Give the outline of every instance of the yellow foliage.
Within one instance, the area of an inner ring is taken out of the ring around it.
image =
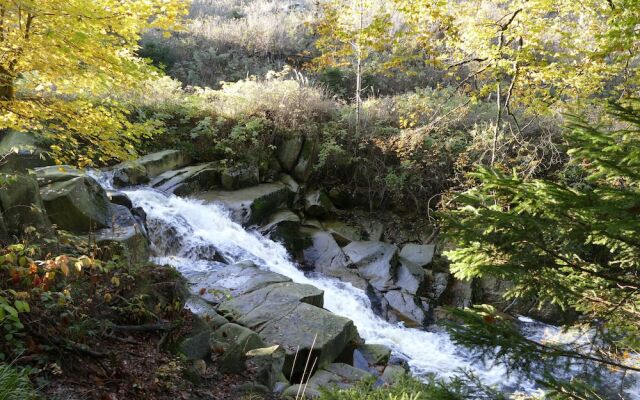
[[[57,144],[52,149],[59,162],[72,161],[82,166],[96,161],[105,162],[112,158],[125,158],[134,152],[133,144],[141,137],[154,133],[157,128],[154,124],[139,125],[128,122],[126,108],[112,97],[112,93],[139,86],[141,82],[156,77],[156,72],[148,63],[136,56],[141,33],[149,29],[176,30],[181,17],[188,11],[188,0],[0,0],[0,130],[5,128],[42,133]]]

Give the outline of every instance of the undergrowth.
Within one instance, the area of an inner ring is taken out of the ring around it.
[[[37,392],[33,387],[29,378],[26,370],[21,370],[7,364],[0,364],[0,400],[32,400],[38,398]]]

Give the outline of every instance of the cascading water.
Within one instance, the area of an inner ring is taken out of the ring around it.
[[[520,379],[513,374],[507,374],[505,367],[476,361],[468,351],[455,345],[444,332],[430,332],[422,330],[405,328],[400,324],[392,324],[375,315],[367,295],[361,290],[332,278],[306,275],[296,267],[283,246],[256,232],[247,231],[240,225],[232,221],[227,210],[216,204],[205,204],[201,201],[168,195],[149,188],[136,188],[125,191],[137,207],[142,207],[147,215],[147,222],[157,253],[163,255],[155,259],[156,263],[173,265],[186,276],[215,268],[216,262],[210,260],[211,252],[206,249],[213,249],[229,262],[252,261],[261,268],[287,276],[297,283],[310,284],[324,290],[324,307],[334,313],[351,319],[367,343],[383,344],[392,349],[394,354],[407,360],[414,374],[418,376],[435,375],[442,378],[449,378],[463,370],[473,373],[485,384],[505,389],[530,393],[539,392],[532,381]],[[532,337],[543,338],[549,327],[523,317],[522,322],[527,323]],[[640,384],[637,379],[634,385],[625,391],[633,399],[640,399],[638,395]],[[103,174],[92,174],[103,186],[111,188],[110,177]]]
[[[441,377],[450,377],[461,369],[470,370],[485,383],[491,385],[517,387],[527,391],[535,390],[531,382],[519,382],[515,376],[508,376],[503,366],[492,366],[473,363],[465,352],[451,342],[446,334],[406,328],[398,324],[391,324],[374,314],[367,296],[363,291],[343,282],[325,277],[308,277],[296,267],[282,245],[254,232],[247,231],[240,225],[232,221],[226,211],[216,204],[204,204],[199,201],[171,196],[149,189],[126,191],[135,205],[144,208],[151,226],[156,225],[155,246],[164,246],[160,253],[168,254],[155,261],[174,266],[187,276],[192,272],[206,271],[207,265],[213,263],[199,257],[200,249],[213,246],[230,262],[250,260],[260,267],[287,276],[295,282],[314,285],[324,291],[324,307],[334,313],[352,319],[360,334],[367,342],[386,345],[399,356],[406,358],[413,372],[418,375],[435,374]],[[180,237],[180,244],[167,251],[167,236]]]

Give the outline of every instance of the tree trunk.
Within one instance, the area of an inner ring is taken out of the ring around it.
[[[0,101],[11,101],[15,99],[14,76],[8,71],[4,68],[0,67]]]
[[[497,97],[497,105],[498,109],[497,114],[496,123],[493,136],[491,158],[490,167],[494,168],[493,167],[495,162],[498,140],[499,132],[502,119],[502,115],[501,92],[501,85],[499,81],[496,93]]]

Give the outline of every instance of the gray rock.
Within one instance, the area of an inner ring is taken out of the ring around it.
[[[60,165],[56,166],[50,166],[35,168],[34,171],[39,186],[44,186],[58,182],[65,181],[85,175],[85,173],[72,166],[66,165]]]
[[[112,210],[105,191],[93,178],[86,176],[81,176],[65,181],[52,183],[41,188],[40,192],[49,217],[59,228],[75,232],[88,232],[92,230],[112,226]]]
[[[323,221],[322,224],[326,231],[330,232],[333,236],[336,242],[341,246],[345,246],[354,241],[362,241],[364,238],[361,229],[348,224],[341,221],[333,220],[329,220],[327,221]]]
[[[388,243],[371,241],[361,241],[357,242],[353,242],[342,249],[349,260],[351,266],[357,268],[360,275],[364,278],[375,288],[381,291],[385,291],[393,287],[393,282],[396,276],[397,260],[396,256],[397,250],[396,246]]]
[[[382,375],[382,380],[389,385],[393,385],[397,383],[407,376],[407,371],[402,366],[398,365],[388,365],[385,369]]]
[[[167,171],[157,176],[150,182],[150,186],[168,193],[173,193],[177,195],[184,196],[192,194],[201,191],[210,190],[218,187],[221,183],[221,174],[219,165],[215,163],[205,163],[192,166],[185,167],[181,169]]]
[[[220,203],[232,211],[232,216],[234,220],[248,226],[263,223],[267,221],[269,217],[279,210],[286,208],[291,205],[293,194],[286,185],[276,181],[276,183],[263,184],[248,188],[232,191],[210,191],[199,194],[193,197],[210,202],[215,202]]]
[[[377,344],[364,344],[358,347],[358,349],[361,353],[369,365],[386,365],[389,361],[391,354],[391,350],[387,347],[383,345]]]
[[[291,279],[283,275],[272,272],[259,269],[256,265],[251,262],[247,261],[231,265],[210,263],[209,268],[206,272],[195,272],[187,270],[183,271],[195,294],[204,289],[203,299],[211,303],[217,304],[228,299],[227,297],[235,298],[270,285],[279,283],[290,282]]]
[[[255,380],[271,389],[283,391],[284,387],[277,388],[278,384],[290,385],[287,380],[282,371],[284,366],[285,354],[283,350],[277,345],[271,347],[255,349],[246,353],[248,358],[247,363],[252,370],[255,371]]]
[[[299,303],[295,309],[278,320],[271,321],[259,328],[260,335],[265,341],[281,345],[286,353],[284,368],[285,375],[299,376],[304,369],[304,363],[300,360],[305,360],[311,351],[313,357],[317,357],[317,366],[321,368],[336,360],[344,352],[351,352],[353,348],[360,340],[357,330],[351,320],[333,314],[326,310],[304,303]],[[298,350],[298,360],[294,367],[293,362],[296,354]]]
[[[429,271],[429,285],[428,296],[434,300],[439,302],[446,290],[449,284],[450,274],[447,272],[433,272]]]
[[[334,207],[329,198],[324,191],[319,190],[315,190],[307,193],[305,197],[304,202],[305,213],[310,216],[315,217],[323,217],[327,215],[333,211]]]
[[[36,136],[32,134],[19,132],[11,130],[3,130],[0,142],[0,153],[4,158],[3,162],[0,166],[0,171],[10,173],[24,173],[29,169],[51,165],[53,161],[46,150],[40,145]]]
[[[106,190],[107,197],[111,203],[123,206],[131,210],[134,208],[131,200],[128,195],[122,192],[110,190]]]
[[[120,205],[110,204],[112,219],[112,226],[95,232],[95,240],[97,245],[101,247],[109,246],[110,247],[116,246],[118,253],[125,257],[130,263],[135,264],[143,263],[147,262],[150,256],[150,243],[144,227],[138,221],[127,207]]]
[[[225,317],[251,329],[259,328],[264,323],[278,319],[294,310],[300,302],[307,303],[319,307],[323,307],[323,291],[309,285],[286,282],[273,284],[247,293],[224,302],[219,306],[218,311]]]
[[[344,388],[350,387],[365,379],[370,379],[374,376],[370,373],[343,363],[334,363],[316,371],[308,381],[306,385],[305,398],[315,398],[319,396],[321,387],[328,389],[333,387]],[[299,390],[298,385],[294,385],[283,393],[285,398],[295,398]],[[305,389],[304,384],[301,389]]]
[[[189,360],[198,360],[203,359],[209,355],[210,351],[210,336],[211,332],[208,330],[202,330],[188,336],[182,340],[178,346],[178,351],[184,355]]]
[[[418,327],[426,325],[430,318],[429,309],[430,311],[429,305],[427,301],[413,295],[397,290],[391,290],[384,294],[384,297],[387,301],[390,309],[390,313],[398,319],[395,320],[404,322],[409,326],[414,327]],[[387,318],[393,321],[393,320],[391,316]]]
[[[213,306],[197,296],[192,296],[185,302],[185,308],[189,309],[193,313],[199,317],[214,330],[219,328],[224,325],[230,322],[219,314]]]
[[[432,262],[435,251],[435,245],[429,245],[415,244],[411,243],[403,246],[399,254],[399,258],[400,262],[406,264],[410,264],[419,267],[424,267]]]
[[[128,161],[119,164],[109,169],[114,172],[114,184],[121,186],[137,185],[149,182],[149,180],[156,177],[165,172],[181,168],[189,164],[190,160],[189,156],[182,152],[177,150],[165,150],[144,156],[136,160]]]
[[[222,187],[226,190],[235,190],[258,185],[260,181],[258,167],[253,165],[239,165],[225,168],[221,174],[221,181]]]
[[[229,323],[222,326],[212,333],[210,340],[210,345],[213,352],[217,357],[221,372],[226,373],[239,373],[245,371],[246,354],[248,351],[264,347],[265,344],[256,333],[245,327],[233,323]]]
[[[285,174],[281,174],[279,178],[279,181],[287,186],[290,190],[292,192],[296,194],[300,191],[300,185],[289,175]]]
[[[321,393],[318,389],[300,384],[296,384],[289,387],[281,394],[284,399],[317,399],[321,397]]]
[[[311,245],[303,251],[305,264],[311,267],[316,271],[326,274],[330,274],[335,271],[345,270],[348,262],[346,256],[331,234],[330,233],[312,228],[302,228],[301,233],[311,238]]]
[[[423,268],[414,264],[401,259],[401,264],[398,268],[396,283],[396,285],[404,291],[414,295],[425,295],[427,290],[426,285],[426,273]]]
[[[22,237],[26,227],[34,227],[38,233],[45,237],[52,236],[53,231],[49,220],[47,216],[41,195],[36,181],[34,177],[27,175],[10,175],[2,174],[0,178],[4,183],[0,187],[0,207],[2,211],[3,222],[7,234]]]
[[[318,137],[314,135],[315,136],[306,136],[299,156],[298,161],[293,170],[293,175],[299,182],[306,182],[313,171],[313,167],[317,160],[319,149],[319,141]]]
[[[280,164],[285,171],[291,172],[295,166],[303,146],[304,140],[304,135],[297,134],[284,139],[282,142],[277,145],[277,157]]]
[[[359,288],[365,290],[368,285],[366,281],[358,275],[357,271],[347,268],[348,261],[343,251],[338,245],[330,233],[312,228],[300,228],[300,233],[302,236],[310,239],[308,245],[303,251],[303,258],[305,265],[317,272],[340,279],[345,282],[349,282],[354,286]]]

